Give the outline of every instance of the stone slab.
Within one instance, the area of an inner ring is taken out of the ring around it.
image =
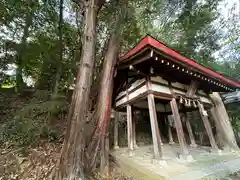
[[[142,177],[146,178],[150,180],[160,179],[169,180],[190,180],[199,179],[207,177],[224,177],[231,173],[235,172],[240,170],[240,152],[223,152],[221,155],[217,153],[212,153],[210,147],[205,147],[199,146],[195,148],[189,146],[189,151],[192,156],[194,160],[192,161],[182,161],[178,159],[180,149],[178,144],[173,145],[163,144],[163,154],[164,159],[162,159],[161,163],[156,162],[153,158],[153,150],[152,146],[139,146],[139,148],[134,151],[134,155],[131,157],[128,156],[128,152],[127,148],[121,148],[112,152],[112,156],[116,159],[116,163],[123,169],[125,168],[124,173],[133,172],[133,177],[139,177],[133,179],[138,179]]]

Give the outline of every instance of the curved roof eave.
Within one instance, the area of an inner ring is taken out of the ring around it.
[[[236,82],[209,68],[197,63],[196,61],[186,57],[180,54],[180,53],[173,49],[169,47],[163,43],[155,39],[149,35],[145,36],[135,47],[130,50],[124,55],[119,58],[120,61],[124,61],[129,59],[132,56],[136,54],[144,48],[144,47],[148,46],[153,47],[158,50],[162,52],[167,55],[168,55],[185,64],[200,71],[210,78],[215,78],[221,81],[226,84],[236,88],[240,88],[240,82]]]

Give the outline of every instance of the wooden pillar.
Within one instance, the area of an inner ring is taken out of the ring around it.
[[[128,145],[129,155],[133,155],[131,153],[133,150],[133,135],[132,131],[133,133],[132,120],[132,109],[131,105],[128,104],[127,107],[127,125],[128,141]]]
[[[136,141],[136,117],[137,119],[136,115],[136,111],[133,111],[133,114],[132,125],[133,123],[132,127],[133,133],[132,131],[133,137],[133,148],[136,149],[138,148]]]
[[[189,136],[191,144],[189,145],[192,147],[197,147],[197,144],[195,143],[195,139],[193,134],[191,125],[189,120],[187,116],[187,114],[184,114],[183,118],[185,119],[182,121],[185,121]]]
[[[203,104],[199,102],[198,103],[199,111],[204,124],[204,126],[208,135],[211,146],[213,151],[219,151],[219,149],[218,148],[215,140],[214,137],[210,123],[208,119],[207,111],[204,108]]]
[[[179,113],[176,100],[174,97],[170,102],[170,105],[171,107],[174,120],[176,129],[179,142],[181,152],[182,156],[188,156],[189,154],[188,149],[187,149],[183,131],[182,124]]]
[[[173,138],[171,128],[169,119],[166,117],[168,126],[168,134],[169,140],[169,144],[175,144],[173,140]]]
[[[158,124],[156,110],[154,98],[153,94],[148,94],[147,98],[148,100],[149,113],[150,117],[151,127],[153,143],[154,154],[154,158],[158,159],[162,159],[163,157],[163,147],[161,145],[161,141],[159,129]]]
[[[115,112],[114,127],[114,149],[118,149],[119,148],[118,141],[118,124],[120,113],[116,111]]]

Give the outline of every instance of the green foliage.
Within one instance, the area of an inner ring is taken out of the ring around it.
[[[12,144],[21,146],[24,145],[28,145],[34,142],[35,141],[39,140],[41,130],[38,130],[42,128],[40,123],[35,123],[25,120],[27,119],[21,120],[13,119],[15,120],[10,120],[1,128],[3,129],[1,133],[1,142],[9,142]]]
[[[5,143],[7,142],[12,145],[21,146],[35,145],[40,139],[47,139],[50,141],[54,141],[58,140],[62,133],[59,129],[59,128],[54,127],[50,127],[43,123],[45,122],[40,120],[39,119],[34,121],[30,119],[24,118],[26,119],[18,119],[10,120],[5,124],[3,125],[0,136],[0,141],[1,143]]]
[[[63,119],[57,120],[58,122],[52,122],[53,120],[55,121],[62,115],[66,114],[67,104],[68,104],[64,96],[58,96],[54,99],[48,100],[49,95],[49,91],[37,91],[30,100],[30,101],[25,104],[19,111],[17,111],[13,119],[9,119],[2,127],[1,129],[0,142],[2,143],[7,142],[14,145],[23,146],[30,145],[38,142],[40,138],[44,138],[50,141],[58,140],[62,134],[63,130]]]
[[[73,84],[77,69],[76,65],[80,58],[81,54],[81,36],[84,25],[82,21],[83,16],[81,7],[70,1],[64,2],[64,18],[61,24],[62,30],[63,43],[59,43],[59,5],[60,1],[27,1],[23,0],[19,1],[14,0],[10,1],[5,1],[1,3],[3,10],[1,15],[0,22],[3,26],[0,36],[0,43],[2,56],[0,56],[0,69],[8,69],[8,64],[16,63],[17,58],[21,49],[21,66],[23,76],[29,77],[33,80],[35,88],[53,90],[54,86],[58,80],[56,76],[61,66],[60,76],[59,89],[61,91]],[[128,2],[128,15],[124,24],[125,25],[123,34],[121,38],[121,53],[124,53],[132,47],[144,36],[148,33],[165,42],[185,55],[234,78],[236,73],[240,71],[231,67],[231,73],[225,64],[216,60],[223,57],[218,57],[214,54],[221,49],[219,45],[229,46],[234,43],[234,48],[227,52],[228,55],[236,58],[231,60],[230,64],[238,64],[236,55],[239,50],[239,24],[234,16],[224,21],[222,19],[219,8],[219,4],[223,1],[213,0],[200,1],[194,0],[157,0],[151,1],[143,0],[132,0]],[[106,46],[109,33],[114,27],[114,22],[112,19],[116,11],[116,1],[112,0],[106,2],[102,10],[99,14],[99,18],[97,30],[98,37],[96,47],[97,49],[96,54],[95,77],[98,77],[101,68],[102,58]],[[32,15],[32,20],[29,24],[26,42],[23,37],[26,24],[26,18],[29,14]],[[224,57],[225,62],[230,60],[225,54],[226,50],[221,50],[221,54],[225,52]],[[60,58],[60,44],[62,44],[63,52],[63,58]],[[4,76],[0,76],[2,82],[9,77]],[[225,30],[219,25],[224,24]]]
[[[229,104],[227,107],[228,112],[231,119],[231,121],[233,128],[235,132],[235,133],[240,132],[240,106],[237,104]]]

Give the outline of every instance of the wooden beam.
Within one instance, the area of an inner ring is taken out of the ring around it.
[[[186,96],[191,98],[196,94],[198,86],[199,86],[199,82],[194,80],[192,80],[188,90],[187,91]]]
[[[186,113],[185,113],[183,117],[183,121],[185,121],[189,136],[191,144],[189,145],[192,147],[197,147],[197,144],[195,142],[194,134],[193,134],[191,125]]]
[[[133,148],[136,149],[138,148],[136,141],[136,120],[137,116],[136,118],[136,112],[134,108],[133,111],[133,119],[132,120],[133,126],[132,130],[133,129],[132,135],[133,133]]]
[[[124,86],[122,86],[121,91],[124,91],[128,89],[132,84],[134,82],[138,80],[138,78],[134,79],[133,79],[127,82],[126,80],[126,84],[125,82]]]
[[[171,128],[169,118],[168,120],[167,115],[166,117],[168,126],[168,130],[169,142],[170,145],[175,144],[173,140],[173,138]]]
[[[175,124],[176,129],[179,142],[181,152],[182,156],[186,157],[186,156],[190,155],[189,154],[186,144],[184,136],[183,127],[182,129],[182,124],[179,113],[176,100],[174,97],[170,102],[170,104],[172,111],[173,117]]]
[[[118,141],[118,123],[120,116],[119,118],[120,114],[118,111],[115,111],[114,127],[114,149],[118,149],[119,148]]]
[[[135,91],[139,89],[145,85],[145,82],[143,82],[141,83],[129,91],[128,90],[128,94],[130,94]],[[116,97],[116,101],[118,101],[126,97],[128,95],[126,94],[125,94],[121,96],[117,98]]]
[[[148,55],[144,55],[144,56],[138,59],[136,59],[130,62],[128,61],[127,63],[121,64],[119,65],[118,69],[121,69],[119,70],[129,68],[130,65],[135,65],[150,59],[151,58],[152,58],[150,53],[150,51]]]
[[[205,127],[206,131],[208,135],[211,146],[213,151],[219,151],[219,150],[216,143],[212,130],[210,123],[208,119],[207,111],[204,108],[203,103],[202,105],[199,101],[198,103],[199,111]]]
[[[153,143],[154,157],[156,159],[157,159],[161,160],[163,157],[163,147],[161,146],[162,142],[161,140],[160,133],[158,125],[156,109],[154,98],[154,95],[151,93],[150,92],[147,96],[149,112],[151,127]],[[151,89],[151,84],[150,79],[148,76],[146,79],[147,90],[150,91]]]
[[[132,122],[132,110],[131,105],[128,104],[127,107],[127,124],[128,140],[128,145],[129,155],[132,155],[132,151],[134,150],[133,147],[133,136],[132,131],[133,133]]]
[[[147,94],[147,92],[140,94],[139,95],[135,97],[130,100],[127,100],[127,102],[125,102],[118,106],[117,109],[120,109],[124,107],[128,104],[132,104],[136,102],[146,98]]]
[[[163,149],[161,145],[162,141],[161,140],[160,133],[158,125],[156,110],[154,99],[154,98],[153,94],[149,94],[147,98],[148,100],[149,113],[150,117],[151,127],[153,143],[154,154],[154,158],[158,159],[162,159],[163,157]]]
[[[185,108],[187,109],[183,109],[179,110],[179,113],[183,113],[190,112],[197,110],[197,108]],[[161,111],[157,111],[157,112],[162,114],[163,115],[171,115],[172,113],[172,111],[165,111],[167,112]],[[148,108],[140,108],[136,106],[134,106],[134,109],[141,111],[148,111]],[[154,95],[154,99],[157,99],[155,97]]]

